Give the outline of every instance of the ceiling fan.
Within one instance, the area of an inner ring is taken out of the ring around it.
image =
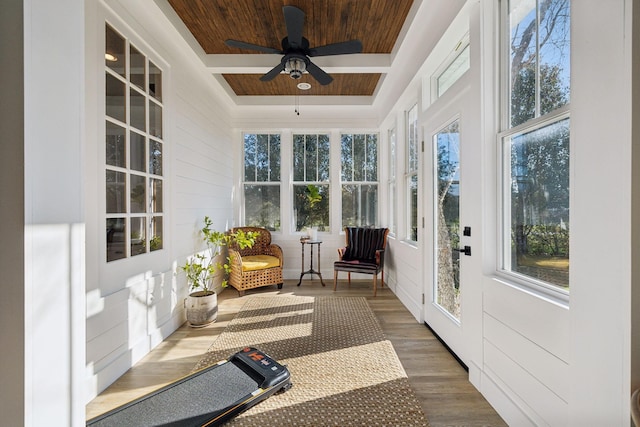
[[[261,81],[270,81],[283,71],[287,72],[292,79],[299,79],[306,70],[311,75],[322,85],[326,85],[332,82],[333,78],[310,60],[311,57],[358,53],[362,52],[362,43],[358,40],[354,40],[336,43],[313,48],[309,48],[309,41],[302,36],[305,13],[295,6],[284,5],[283,10],[287,32],[287,36],[281,40],[282,50],[229,39],[225,41],[226,46],[255,50],[262,52],[283,55],[280,63],[260,78]]]

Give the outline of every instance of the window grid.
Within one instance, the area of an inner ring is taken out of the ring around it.
[[[105,136],[106,237],[106,261],[109,262],[151,252],[163,248],[163,218],[162,129],[161,70],[125,38],[106,23],[105,30]],[[148,113],[150,104],[154,105],[155,117],[151,120]],[[148,83],[153,80],[156,89],[151,90]],[[149,78],[150,68],[155,72],[153,79]],[[153,120],[153,127],[148,127]]]

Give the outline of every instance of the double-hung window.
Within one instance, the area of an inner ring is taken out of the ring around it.
[[[330,139],[328,134],[293,134],[293,203],[295,222],[295,231],[301,231],[309,227],[317,227],[319,231],[329,232],[329,194],[330,187],[329,183],[330,171]]]
[[[407,220],[406,221],[406,236],[409,241],[414,242],[418,242],[418,159],[419,155],[418,128],[418,108],[416,103],[406,114],[406,167],[405,171],[406,209]]]
[[[570,226],[569,203],[570,179],[569,169],[570,149],[570,118],[569,114],[570,86],[569,76],[570,68],[570,0],[505,0],[502,5],[503,38],[502,60],[504,102],[502,128],[499,139],[502,156],[502,213],[500,270],[528,285],[567,295],[569,283],[569,236]]]
[[[263,227],[273,231],[280,230],[281,224],[280,205],[281,155],[281,134],[244,134],[244,203],[245,225]]]
[[[341,134],[341,174],[342,196],[342,226],[377,226],[378,190],[378,134]]]
[[[106,202],[106,262],[143,254],[163,248],[163,182],[163,124],[162,71],[139,49],[107,24],[105,31],[105,182]]]

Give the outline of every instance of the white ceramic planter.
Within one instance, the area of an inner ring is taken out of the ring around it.
[[[185,305],[187,321],[191,327],[202,327],[214,322],[217,318],[218,311],[217,294],[214,292],[208,295],[202,291],[191,293],[185,300]]]

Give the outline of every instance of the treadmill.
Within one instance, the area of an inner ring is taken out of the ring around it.
[[[263,352],[253,347],[246,347],[229,358],[209,367],[204,368],[150,393],[87,421],[86,426],[97,427],[119,427],[134,426],[138,427],[165,426],[185,427],[190,426],[218,426],[276,393],[288,390],[292,385],[288,369]]]

